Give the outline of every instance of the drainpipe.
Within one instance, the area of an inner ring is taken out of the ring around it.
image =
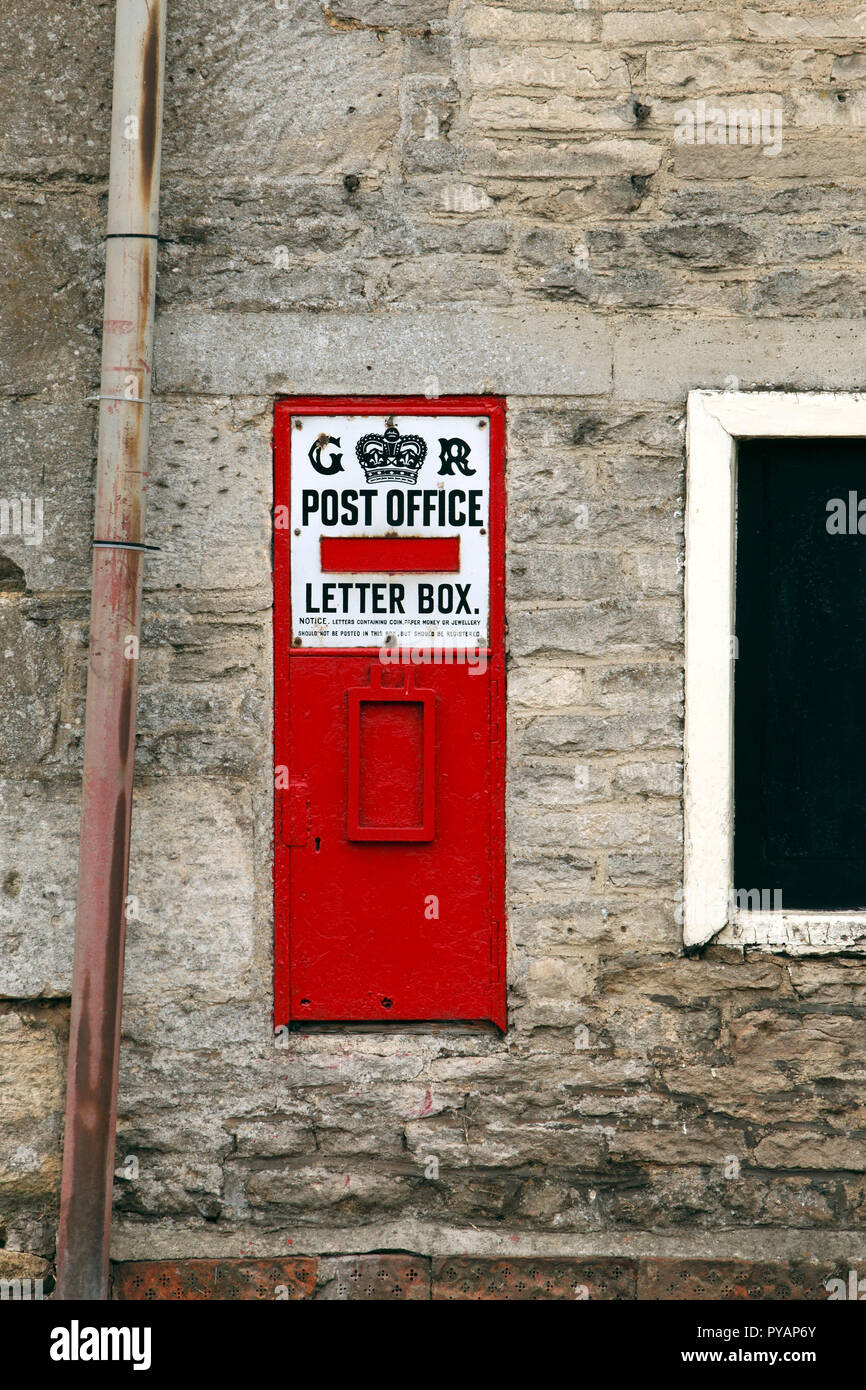
[[[108,1296],[108,1266],[114,1159],[135,728],[135,712],[144,542],[144,494],[149,438],[165,33],[165,0],[117,0],[97,473],[79,869],[58,1255],[57,1299],[105,1300]]]

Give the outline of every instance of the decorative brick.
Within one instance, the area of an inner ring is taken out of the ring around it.
[[[113,1266],[112,1297],[116,1300],[181,1300],[185,1301],[240,1300],[303,1300],[311,1297],[315,1286],[317,1262],[315,1258],[294,1257],[282,1259],[201,1259],[123,1262]]]
[[[749,1261],[646,1259],[638,1263],[637,1296],[639,1300],[676,1301],[726,1300],[773,1301],[826,1299],[825,1282],[835,1271],[804,1263],[758,1263]]]
[[[635,1266],[632,1260],[594,1259],[589,1260],[532,1258],[492,1259],[459,1257],[435,1261],[433,1271],[433,1301],[462,1300],[510,1300],[517,1301],[578,1299],[632,1300],[635,1296]]]
[[[373,1254],[324,1259],[320,1260],[316,1299],[336,1301],[424,1301],[430,1299],[431,1275],[429,1259],[408,1255],[384,1255]]]

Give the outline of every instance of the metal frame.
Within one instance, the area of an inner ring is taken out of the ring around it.
[[[400,414],[443,415],[486,414],[490,422],[490,532],[505,538],[506,500],[504,471],[492,468],[493,458],[507,459],[505,431],[506,404],[501,396],[377,396],[319,396],[285,397],[276,400],[274,431],[274,514],[290,515],[290,467],[276,467],[277,460],[291,461],[291,412],[379,415],[397,410]],[[491,977],[496,1006],[490,1010],[494,1021],[504,1032],[507,1020],[505,998],[505,771],[506,701],[504,672],[492,677],[491,714],[493,739],[503,750],[491,763],[491,842],[498,846],[493,876]],[[281,1027],[291,1016],[289,988],[290,965],[289,870],[274,864],[274,1024]],[[275,700],[274,721],[274,749],[289,746],[289,673],[283,658],[291,643],[291,602],[278,600],[274,606],[273,648]],[[494,565],[490,578],[490,650],[505,653],[505,571]],[[274,545],[273,578],[275,594],[290,594],[290,546]],[[278,841],[283,834],[283,797],[275,794],[274,833]],[[376,654],[377,648],[344,649],[342,655]],[[292,660],[305,660],[317,653],[298,651]]]
[[[725,944],[759,947],[788,954],[866,953],[866,913],[742,912],[733,905],[733,639],[735,619],[735,547],[737,440],[743,438],[866,437],[866,394],[690,392],[687,410],[687,496],[685,578],[685,678],[683,939],[686,950],[698,948],[715,937]]]

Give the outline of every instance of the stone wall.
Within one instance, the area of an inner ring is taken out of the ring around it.
[[[864,1116],[866,968],[859,958],[792,959],[713,948],[685,960],[677,911],[681,875],[683,415],[689,388],[857,389],[866,359],[864,276],[866,18],[856,3],[641,1],[510,0],[508,6],[431,0],[215,0],[204,6],[170,3],[149,540],[162,548],[147,564],[113,1251],[119,1260],[410,1250],[426,1256],[622,1256],[857,1261],[866,1211]],[[340,1029],[273,1038],[271,1023],[271,430],[275,395],[341,392],[498,393],[508,398],[509,846],[509,1033],[458,1028]],[[45,1257],[53,1254],[74,905],[96,417],[113,15],[109,0],[17,0],[0,11],[0,251],[6,285],[0,324],[0,497],[44,498],[44,543],[0,537],[0,1243]],[[677,113],[699,103],[782,113],[781,148],[677,143]]]

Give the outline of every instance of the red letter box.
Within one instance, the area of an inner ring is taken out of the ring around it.
[[[504,403],[487,398],[316,398],[278,402],[275,423],[275,1023],[378,1020],[490,1020],[505,1027],[504,926]]]

